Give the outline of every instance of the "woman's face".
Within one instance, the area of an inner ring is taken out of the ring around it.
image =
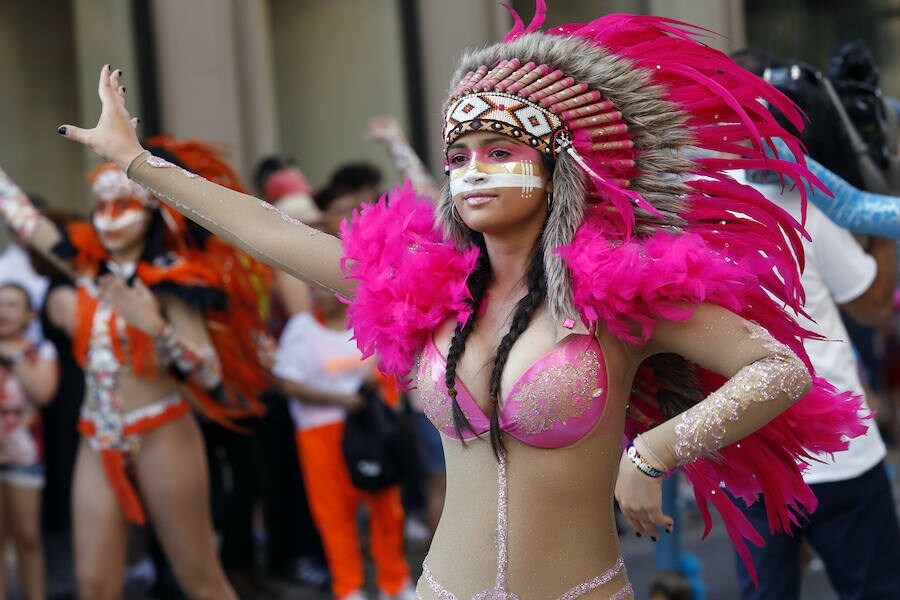
[[[132,198],[118,198],[107,200],[95,200],[92,222],[101,242],[107,251],[113,256],[128,253],[142,244],[150,219],[150,213],[146,206],[139,200]]]
[[[345,220],[350,220],[354,210],[360,208],[361,204],[360,197],[350,192],[333,199],[328,205],[323,214],[323,225],[322,230],[332,235],[337,235],[340,230],[340,224]]]
[[[0,339],[11,338],[22,334],[34,316],[34,311],[30,308],[28,299],[23,291],[14,287],[0,287]]]
[[[547,212],[548,173],[544,165],[540,152],[523,143],[493,132],[473,132],[461,136],[447,150],[452,201],[462,220],[470,229],[488,234],[520,229],[530,224],[542,225]]]

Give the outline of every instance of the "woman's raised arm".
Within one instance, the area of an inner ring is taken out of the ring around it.
[[[349,294],[349,283],[343,280],[340,267],[341,245],[337,238],[308,227],[282,213],[269,204],[252,197],[212,183],[150,155],[142,148],[134,131],[137,121],[130,116],[126,108],[124,88],[120,85],[121,71],[111,71],[108,64],[101,70],[98,91],[102,106],[101,115],[96,127],[86,130],[68,124],[59,127],[59,133],[87,146],[100,155],[114,162],[132,178],[160,199],[217,235],[266,263],[324,289],[344,295]]]
[[[61,241],[62,237],[55,224],[41,214],[26,195],[0,167],[0,215],[21,239],[69,277],[74,276],[71,267],[53,252],[53,248]]]

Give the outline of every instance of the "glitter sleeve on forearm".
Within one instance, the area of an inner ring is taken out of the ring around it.
[[[4,172],[0,169],[0,212],[13,230],[23,239],[27,241],[31,239],[40,219],[40,214],[24,193]]]
[[[786,346],[778,342],[760,327],[754,326],[753,338],[764,338],[768,355],[742,368],[721,387],[703,401],[681,414],[674,429],[676,438],[673,450],[680,466],[690,462],[699,456],[713,454],[719,449],[748,435],[786,409],[805,394],[811,383],[811,377],[804,363]]]
[[[829,197],[820,190],[813,189],[810,198],[826,215],[838,225],[857,233],[893,238],[900,237],[900,197],[890,196],[872,193],[857,189],[834,173],[811,159],[808,160],[810,170],[832,191],[833,196]]]
[[[167,325],[156,339],[157,347],[163,358],[191,381],[205,389],[211,390],[221,383],[221,369],[217,354],[212,346],[207,343],[197,343],[182,336],[171,325]]]
[[[436,184],[415,151],[406,140],[400,137],[391,137],[386,143],[388,152],[395,168],[401,176],[409,179],[418,192],[436,198]]]

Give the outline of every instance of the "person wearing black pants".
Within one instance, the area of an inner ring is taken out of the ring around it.
[[[326,587],[329,581],[321,539],[312,519],[302,478],[294,435],[294,429],[285,397],[276,391],[266,393],[267,412],[259,432],[263,454],[263,505],[268,537],[266,547],[269,569],[274,574],[303,583]]]
[[[201,423],[210,471],[212,512],[215,525],[221,536],[220,556],[226,573],[240,596],[259,597],[269,592],[257,570],[255,551],[256,546],[253,533],[253,509],[261,493],[260,471],[263,461],[256,430],[261,422],[258,418],[234,420],[235,429],[229,429],[213,421],[205,420]]]

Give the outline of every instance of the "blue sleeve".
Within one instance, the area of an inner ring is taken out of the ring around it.
[[[820,190],[807,185],[808,198],[826,214],[835,223],[856,233],[892,238],[900,238],[900,197],[870,193],[856,188],[811,158],[807,157],[807,167],[834,195],[830,197]],[[774,142],[780,158],[792,159],[792,155],[782,140],[775,137]]]

